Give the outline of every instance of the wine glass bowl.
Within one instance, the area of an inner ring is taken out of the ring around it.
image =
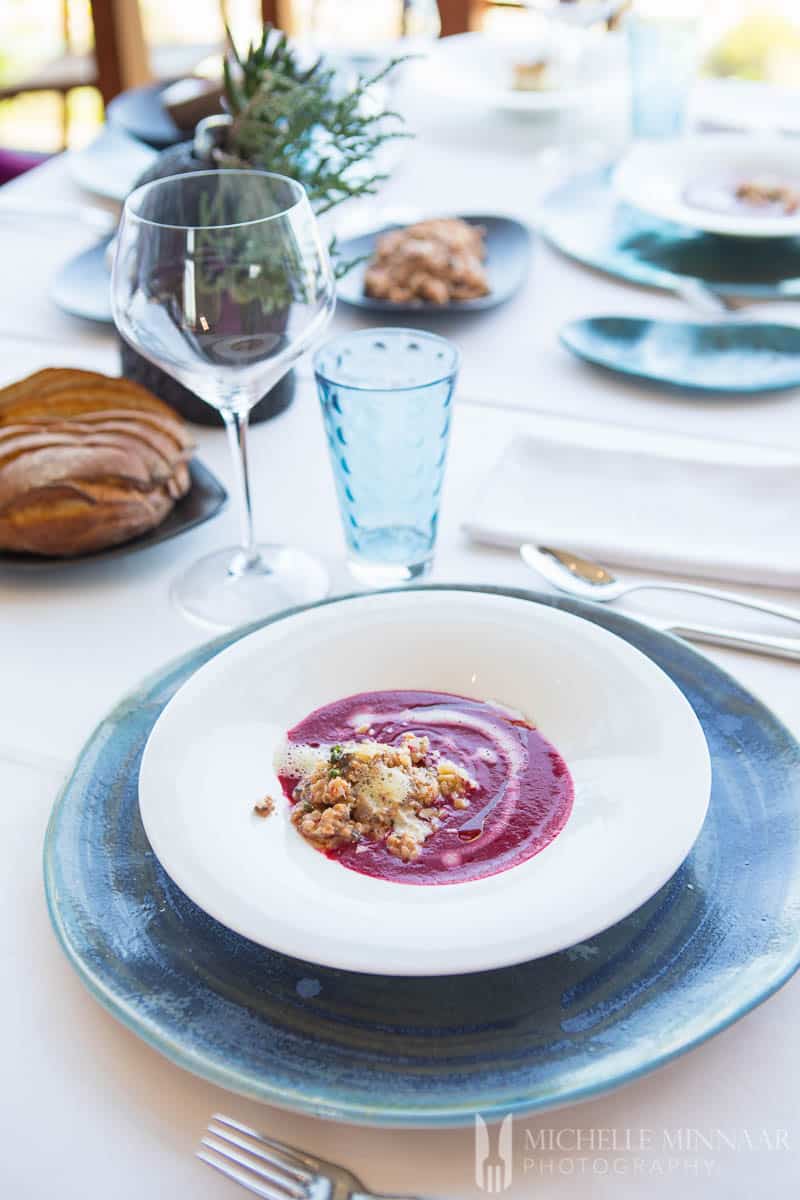
[[[324,568],[302,552],[254,544],[246,448],[248,412],[318,338],[332,316],[335,300],[333,275],[308,199],[299,183],[279,175],[249,170],[212,170],[169,177],[143,185],[127,198],[117,239],[112,275],[112,308],[119,333],[137,351],[219,411],[225,422],[234,458],[242,522],[241,547],[201,559],[172,589],[183,610],[211,626],[225,628],[264,616],[275,609],[320,598],[328,588]]]
[[[585,27],[604,21],[609,21],[620,15],[630,0],[524,0],[525,7],[544,16],[559,21],[564,24]]]

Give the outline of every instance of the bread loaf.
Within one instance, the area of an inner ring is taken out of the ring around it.
[[[169,407],[134,382],[85,371],[55,368],[41,371],[0,390],[0,550],[65,557],[89,553],[128,541],[160,523],[191,484],[187,463],[194,445],[183,422]]]

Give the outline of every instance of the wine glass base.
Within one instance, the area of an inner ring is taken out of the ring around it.
[[[325,597],[329,589],[329,574],[319,561],[303,551],[291,547],[260,545],[255,547],[258,557],[246,570],[230,570],[242,552],[233,546],[202,557],[172,583],[171,599],[185,615],[205,626],[217,630],[225,630],[256,621],[284,609],[317,601]]]
[[[432,564],[432,556],[418,563],[404,564],[391,564],[368,561],[354,556],[347,559],[348,570],[360,587],[372,589],[388,588],[420,580],[429,574]]]

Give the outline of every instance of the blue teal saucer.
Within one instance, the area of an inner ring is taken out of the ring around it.
[[[544,237],[564,253],[582,263],[631,282],[675,291],[686,279],[698,279],[721,293],[776,299],[800,296],[800,238],[756,239],[721,237],[662,220],[621,203],[611,184],[611,169],[604,168],[571,178],[547,196],[540,209],[539,226]]]
[[[719,393],[757,393],[800,386],[800,327],[772,324],[726,322],[717,324],[653,320],[603,315],[573,322],[561,329],[560,338],[565,347],[583,360],[621,374],[669,387]]]
[[[387,1126],[441,1126],[470,1124],[476,1110],[492,1118],[577,1102],[630,1081],[680,1055],[736,1020],[783,984],[800,965],[800,747],[775,717],[740,685],[684,643],[598,605],[508,590],[509,595],[562,608],[595,622],[639,648],[671,676],[693,705],[705,732],[713,761],[713,797],[703,830],[687,861],[651,901],[605,933],[563,953],[510,968],[461,977],[391,978],[326,969],[276,954],[227,930],[191,903],[162,870],[144,835],[138,809],[138,770],[145,742],[164,705],[195,670],[249,629],[218,639],[164,668],[112,711],[86,745],[53,811],[44,849],[45,887],[53,926],[66,954],[93,995],[130,1029],[177,1064],[232,1091],[301,1112],[344,1121]]]

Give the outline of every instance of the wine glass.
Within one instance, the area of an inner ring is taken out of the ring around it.
[[[167,177],[136,188],[126,201],[117,238],[112,275],[112,306],[117,329],[131,346],[219,411],[223,417],[233,457],[241,520],[241,546],[204,556],[173,584],[172,596],[185,613],[215,628],[230,628],[288,606],[314,601],[327,594],[327,571],[316,559],[296,548],[257,544],[254,539],[246,445],[249,411],[321,334],[335,309],[335,290],[331,268],[305,191],[297,182],[279,175],[251,170],[213,170]]]
[[[604,21],[609,21],[619,16],[628,5],[629,0],[524,0],[524,6],[543,15],[569,25],[584,27]]]
[[[596,57],[601,54],[606,59],[608,48],[601,49],[588,32],[592,26],[604,23],[609,30],[616,27],[619,20],[630,7],[632,0],[522,0],[525,9],[547,19],[552,29],[557,30],[560,55],[569,63],[576,79],[586,78],[586,54]],[[608,162],[610,151],[606,136],[587,136],[584,119],[575,120],[576,109],[568,126],[560,131],[557,143],[545,146],[536,157],[536,167],[541,174],[552,177],[554,186],[573,175],[594,170]],[[613,65],[606,61],[607,71]]]
[[[437,0],[305,0],[294,5],[293,20],[306,33],[310,42],[329,59],[338,55],[355,66],[368,72],[380,69],[392,56],[424,52],[441,31],[441,22]]]

